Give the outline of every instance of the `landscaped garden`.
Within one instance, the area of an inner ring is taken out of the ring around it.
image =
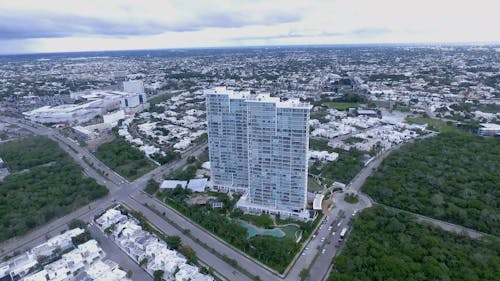
[[[321,217],[312,222],[307,222],[291,220],[274,219],[268,215],[249,215],[234,207],[239,197],[238,195],[231,196],[225,193],[208,192],[204,193],[193,193],[189,190],[180,187],[174,189],[157,192],[158,199],[175,209],[193,221],[228,243],[279,272],[283,272],[298,252],[302,242],[309,236]],[[221,202],[223,207],[215,208],[209,203],[214,201]],[[195,196],[198,200],[187,200]],[[203,203],[201,204],[191,204],[194,201]]]

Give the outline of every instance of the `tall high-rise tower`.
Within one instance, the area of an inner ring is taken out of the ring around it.
[[[296,100],[281,101],[277,98],[265,94],[253,95],[247,92],[237,93],[221,88],[206,91],[208,131],[212,181],[213,187],[245,193],[237,206],[249,212],[266,212],[294,216],[304,216],[307,197],[307,171],[309,132],[308,123],[309,119],[310,105]]]

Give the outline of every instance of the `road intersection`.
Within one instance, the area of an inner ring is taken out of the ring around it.
[[[381,153],[363,168],[347,187],[347,191],[358,195],[359,203],[349,204],[343,200],[344,193],[334,193],[332,197],[335,206],[325,217],[324,221],[311,239],[305,243],[303,250],[287,272],[280,274],[266,267],[179,214],[174,210],[142,192],[142,190],[150,179],[160,181],[165,173],[185,166],[187,157],[200,155],[206,150],[207,144],[199,144],[185,152],[182,158],[158,167],[134,181],[129,182],[104,164],[85,148],[80,146],[74,141],[63,136],[56,130],[22,120],[2,116],[0,120],[29,130],[35,134],[46,136],[56,141],[82,168],[84,173],[109,189],[108,195],[38,228],[23,236],[10,239],[0,244],[0,257],[4,257],[16,251],[22,252],[46,241],[47,237],[57,235],[66,229],[69,222],[74,219],[80,219],[89,222],[97,215],[114,204],[122,203],[143,214],[158,229],[169,235],[178,235],[184,243],[194,249],[201,261],[228,280],[256,280],[256,276],[265,281],[301,280],[300,273],[303,269],[309,269],[310,275],[307,279],[313,281],[326,279],[331,268],[331,259],[341,251],[340,230],[349,226],[356,213],[373,205],[373,200],[359,191],[367,177],[381,164],[383,160],[393,149]],[[432,224],[447,223],[421,216],[420,220],[426,220]],[[225,259],[231,259],[237,262],[237,267],[229,265]]]

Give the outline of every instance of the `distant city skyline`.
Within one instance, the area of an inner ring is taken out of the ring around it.
[[[221,47],[326,44],[409,43],[500,43],[500,33],[496,30],[500,23],[500,19],[496,14],[500,7],[500,3],[493,0],[462,1],[442,0],[405,1],[389,0],[372,1],[366,0],[311,1],[249,0],[237,1],[221,0],[211,1],[151,0],[147,1],[133,0],[77,0],[73,1],[51,0],[44,1],[26,0],[12,1],[0,0],[0,54],[52,52],[122,50],[177,48]]]

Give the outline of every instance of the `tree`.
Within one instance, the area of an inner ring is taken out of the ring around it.
[[[172,249],[176,250],[181,244],[181,238],[178,236],[167,236],[165,240],[165,241]]]
[[[144,266],[148,263],[148,259],[146,258],[144,258],[139,262],[139,266],[143,267]]]
[[[365,182],[363,190],[380,203],[444,220],[496,235],[500,235],[500,221],[493,215],[485,215],[500,213],[498,186],[500,179],[500,140],[493,138],[485,138],[462,132],[457,129],[447,129],[437,136],[417,141],[406,145],[390,154],[370,177]]]
[[[84,221],[77,219],[72,219],[68,224],[69,229],[79,228],[84,229],[88,226],[87,225]]]
[[[500,240],[496,238],[478,239],[472,239],[459,235],[447,232],[439,228],[417,222],[415,216],[402,212],[389,210],[381,206],[376,206],[362,211],[352,224],[352,230],[347,239],[341,254],[332,260],[335,267],[328,280],[332,281],[345,280],[401,280],[403,275],[405,280],[452,280],[456,281],[483,280],[496,280],[500,263]]]
[[[299,276],[301,280],[302,281],[306,280],[310,275],[310,272],[308,268],[304,268],[304,270],[303,268],[299,274]]]
[[[186,163],[191,164],[196,162],[197,161],[196,157],[192,156],[190,156],[186,159]]]
[[[153,179],[149,179],[151,180],[148,180],[147,184],[144,190],[147,193],[151,195],[155,194],[159,189],[159,184]]]
[[[1,182],[0,195],[0,223],[0,241],[23,234],[36,227],[87,204],[92,201],[107,194],[108,190],[104,187],[96,183],[93,179],[83,176],[81,169],[54,141],[44,137],[30,137],[18,139],[14,142],[0,143],[0,154],[12,173]],[[82,227],[84,224],[77,223]]]
[[[188,246],[180,246],[177,250],[187,258],[188,262],[195,264],[197,263],[197,257],[195,252]]]
[[[87,231],[84,232],[76,236],[71,238],[73,245],[75,245],[76,246],[84,243],[90,240],[91,240],[91,236],[89,232]]]
[[[162,270],[156,270],[156,272],[155,270],[153,274],[154,280],[155,281],[161,281],[163,277],[164,273],[164,271]]]

